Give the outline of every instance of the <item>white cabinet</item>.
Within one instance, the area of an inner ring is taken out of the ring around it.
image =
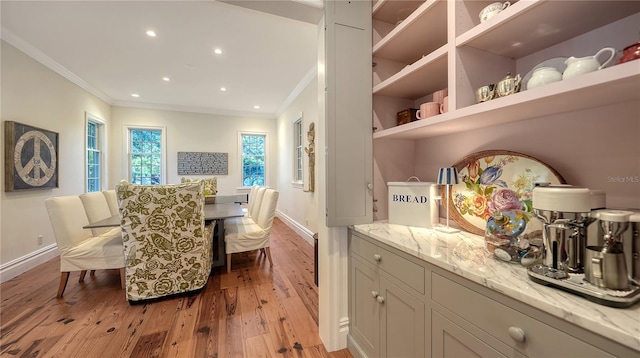
[[[362,234],[349,230],[349,325],[348,348],[355,357],[564,357],[637,357],[639,352],[592,332],[486,287],[470,281],[452,272],[407,254]]]
[[[350,344],[352,353],[357,356],[374,357],[425,357],[428,342],[425,332],[425,321],[424,268],[397,254],[373,244],[362,237],[351,233],[350,240],[349,280]],[[417,283],[416,287],[408,285],[405,281]]]
[[[326,78],[325,100],[326,104],[326,150],[327,162],[326,169],[327,191],[327,226],[343,226],[372,222],[373,212],[372,126],[371,122],[372,100],[370,93],[372,84],[371,79],[371,16],[371,3],[364,1],[340,1],[326,1],[326,32],[325,36]]]

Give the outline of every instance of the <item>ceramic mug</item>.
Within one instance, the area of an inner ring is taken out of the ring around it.
[[[441,104],[443,103],[443,99],[448,95],[448,89],[443,89],[433,93],[433,102],[436,102]]]
[[[440,113],[440,104],[436,102],[427,102],[420,105],[420,109],[417,111],[416,115],[418,119],[424,119],[429,117],[434,116]]]
[[[483,9],[480,13],[479,15],[481,22],[485,22],[486,21],[500,12],[504,10],[511,5],[509,1],[507,1],[503,3],[499,2],[496,2],[492,3],[484,8]]]
[[[447,113],[448,111],[448,96],[445,96],[443,99],[442,105],[441,103],[440,105],[440,113]]]

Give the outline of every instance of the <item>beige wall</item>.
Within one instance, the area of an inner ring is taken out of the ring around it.
[[[53,246],[55,241],[43,201],[48,197],[83,193],[85,189],[84,175],[85,149],[85,113],[88,112],[106,121],[108,127],[111,116],[111,107],[107,104],[26,55],[2,40],[1,47],[1,117],[3,121],[10,120],[53,131],[59,133],[58,165],[59,188],[10,192],[1,192],[1,215],[0,260],[4,281],[6,274],[17,264],[14,260],[27,256],[36,255],[33,259],[34,266],[40,263],[37,254],[41,254],[43,260],[56,254]],[[43,236],[42,245],[37,244],[38,234]],[[4,174],[0,180],[4,189]],[[4,148],[4,134],[2,138]]]
[[[310,192],[304,191],[308,186],[308,177],[309,173],[308,158],[303,152],[304,161],[303,166],[304,188],[297,187],[292,185],[293,177],[293,162],[294,158],[293,143],[293,122],[302,114],[303,147],[308,147],[307,133],[310,123],[314,122],[318,132],[318,100],[317,81],[315,77],[288,107],[278,117],[278,134],[281,140],[278,141],[279,166],[278,171],[278,188],[280,192],[278,209],[281,219],[288,221],[289,225],[295,227],[297,232],[307,240],[311,242],[313,233],[318,231],[318,191]],[[316,189],[318,185],[317,168],[316,170]],[[316,136],[316,153],[319,146]]]
[[[228,153],[228,175],[215,175],[218,179],[218,194],[235,194],[241,185],[241,176],[238,141],[240,132],[247,132],[266,133],[269,141],[268,145],[269,153],[267,165],[267,185],[277,189],[277,169],[278,161],[277,148],[278,136],[275,119],[248,118],[148,109],[120,107],[112,107],[112,122],[109,135],[111,139],[109,144],[110,172],[109,181],[113,187],[120,179],[126,179],[127,167],[127,156],[125,143],[127,126],[145,126],[164,127],[166,132],[166,154],[167,158],[165,174],[167,183],[178,183],[181,177],[177,172],[177,152],[217,152]]]
[[[220,193],[236,193],[241,184],[238,150],[239,131],[268,133],[269,159],[267,163],[267,185],[278,188],[278,137],[276,119],[246,118],[146,109],[114,107],[94,96],[45,66],[3,41],[1,51],[1,118],[31,125],[59,133],[59,188],[5,193],[0,193],[0,231],[0,280],[3,282],[57,255],[54,236],[44,204],[45,199],[52,196],[71,195],[85,192],[85,117],[87,112],[105,121],[107,145],[107,162],[105,188],[112,188],[126,173],[126,152],[123,141],[127,125],[145,125],[166,127],[166,176],[168,184],[178,182],[180,178],[177,174],[177,151],[225,152],[229,154],[229,175],[218,175],[218,189]],[[39,235],[43,235],[43,243],[39,246],[36,241]],[[0,185],[4,188],[4,176]]]

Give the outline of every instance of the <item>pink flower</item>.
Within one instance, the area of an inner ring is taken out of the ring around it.
[[[519,199],[517,194],[515,191],[508,189],[504,189],[500,190],[492,191],[489,203],[487,204],[488,208],[491,213],[498,211],[520,210],[524,208],[523,202]]]

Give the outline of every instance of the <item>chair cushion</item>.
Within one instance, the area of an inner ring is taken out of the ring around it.
[[[115,269],[124,267],[124,252],[120,229],[116,228],[96,237],[91,237],[87,239],[75,246],[67,249],[63,253],[61,250],[60,261],[60,268],[61,272],[94,269]]]

